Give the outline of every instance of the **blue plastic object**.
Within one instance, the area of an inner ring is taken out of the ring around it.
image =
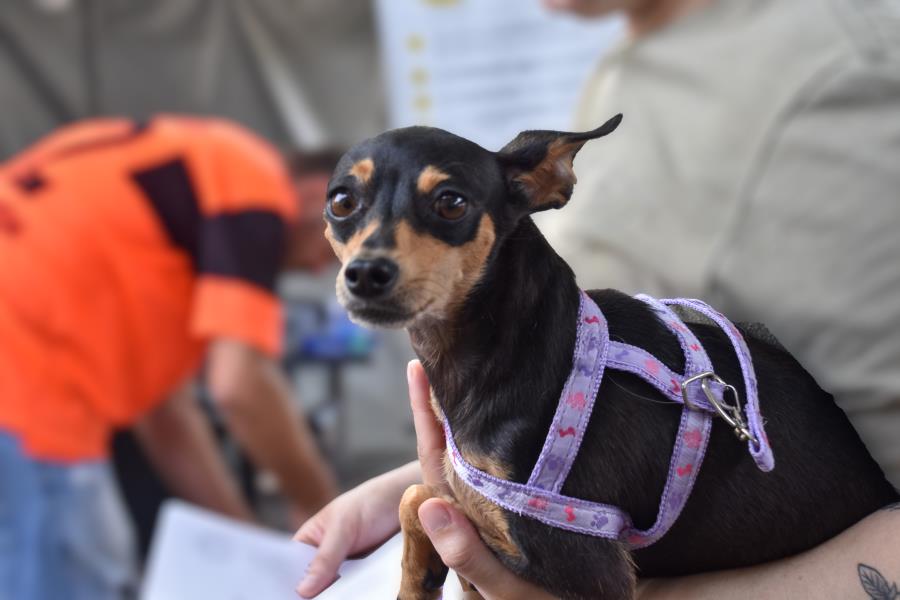
[[[352,323],[343,309],[335,301],[324,307],[320,306],[298,305],[293,306],[288,319],[288,339],[297,340],[296,348],[299,360],[322,361],[340,361],[364,359],[370,355],[376,344],[376,335],[372,332]]]

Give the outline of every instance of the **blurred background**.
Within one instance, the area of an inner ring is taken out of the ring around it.
[[[592,129],[620,110],[626,119],[614,142],[575,161],[580,180],[571,215],[543,216],[539,221],[586,286],[704,297],[743,319],[762,320],[854,414],[886,469],[900,472],[900,452],[897,448],[898,350],[898,212],[900,123],[897,66],[900,13],[896,2],[832,1],[796,2],[569,0],[5,0],[0,18],[0,161],[10,165],[31,145],[67,124],[99,117],[125,117],[142,124],[165,114],[217,117],[238,124],[282,153],[295,174],[321,176],[347,147],[390,128],[418,124],[442,127],[496,151],[523,129]],[[405,332],[369,332],[350,323],[333,298],[337,264],[322,262],[313,273],[282,273],[275,288],[284,314],[279,367],[290,383],[293,408],[343,490],[415,458],[415,440],[406,395],[405,364],[413,357]],[[276,474],[249,457],[228,427],[202,369],[189,383],[218,446],[258,522],[278,530],[295,529],[297,516]],[[154,471],[128,427],[119,428],[111,454],[142,555],[148,548],[160,502],[173,493]],[[863,325],[819,339],[813,332],[852,304]],[[796,326],[798,314],[836,289],[851,290],[823,309],[821,317]],[[884,240],[854,261],[861,240]],[[837,266],[827,256],[843,256],[849,263]],[[784,311],[771,307],[773,297],[781,297]]]
[[[222,117],[246,127],[290,156],[337,153],[388,128],[417,124],[441,126],[496,150],[523,128],[568,128],[580,88],[598,59],[622,31],[620,18],[586,22],[573,15],[553,13],[536,0],[494,0],[490,2],[423,0],[266,0],[178,1],[11,0],[0,14],[0,104],[8,116],[0,122],[0,161],[9,160],[48,134],[78,120],[115,115],[144,121],[162,113]],[[286,315],[281,365],[294,387],[293,398],[309,422],[327,462],[332,465],[342,490],[415,458],[415,441],[406,393],[405,365],[413,356],[405,332],[367,332],[350,323],[334,300],[335,263],[314,275],[292,272],[280,277],[277,291]],[[143,556],[147,552],[161,501],[173,494],[154,472],[134,438],[125,429],[114,438],[114,462]],[[198,400],[215,428],[220,449],[249,499],[260,522],[282,530],[295,527],[273,474],[254,467],[224,426],[201,376],[197,378]]]

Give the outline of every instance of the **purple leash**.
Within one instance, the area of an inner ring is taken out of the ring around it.
[[[722,417],[742,441],[747,441],[751,455],[761,470],[770,471],[774,466],[774,458],[765,433],[758,403],[756,380],[749,351],[739,331],[730,321],[703,302],[689,299],[657,300],[643,294],[636,297],[649,305],[677,337],[685,356],[685,373],[675,373],[646,350],[625,343],[610,340],[605,319],[599,308],[585,293],[581,292],[572,370],[565,384],[545,443],[527,483],[521,484],[500,479],[478,470],[463,459],[456,445],[447,418],[442,419],[452,465],[459,476],[470,486],[490,501],[510,511],[539,520],[551,526],[594,536],[624,540],[633,548],[646,547],[660,539],[676,521],[690,495],[705,454],[714,416]],[[635,374],[651,384],[672,401],[684,406],[656,521],[649,529],[642,531],[635,528],[629,515],[619,507],[563,496],[561,491],[579,450],[606,367]],[[736,391],[714,373],[711,361],[697,338],[669,306],[684,306],[709,318],[723,330],[735,348],[745,383],[746,419],[741,409]]]

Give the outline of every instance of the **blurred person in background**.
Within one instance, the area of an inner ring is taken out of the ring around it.
[[[239,519],[252,520],[252,514],[217,451],[211,432],[187,385],[205,359],[206,384],[230,432],[258,466],[272,471],[296,514],[309,516],[335,496],[336,484],[301,416],[292,408],[292,389],[277,365],[281,331],[280,308],[273,288],[282,269],[319,270],[334,258],[322,232],[321,212],[327,174],[293,182],[280,156],[270,146],[242,128],[222,120],[160,116],[143,123],[122,119],[97,119],[66,127],[0,166],[0,522],[0,600],[114,599],[133,584],[129,526],[123,516],[108,461],[108,441],[114,428],[133,427],[146,452],[172,490],[188,500]]]
[[[545,0],[546,4],[586,14],[605,14],[614,5],[628,10],[631,38],[602,61],[584,91],[573,127],[587,130],[615,111],[625,112],[622,134],[606,144],[587,145],[575,161],[580,180],[568,209],[548,216],[541,224],[553,246],[573,267],[583,288],[612,287],[631,293],[704,298],[735,319],[762,322],[837,399],[894,485],[900,486],[900,244],[900,5],[894,0],[798,0],[794,2],[727,0]]]
[[[539,222],[553,245],[574,268],[582,287],[704,298],[735,319],[763,322],[838,400],[893,483],[900,484],[900,136],[900,9],[894,0],[818,0],[544,0],[547,6],[589,17],[624,12],[630,34],[601,64],[585,89],[574,129],[590,130],[618,111],[626,115],[620,132],[606,143],[585,146],[575,163],[579,181],[569,207]],[[900,509],[877,512],[822,546],[796,557],[753,568],[680,579],[643,582],[638,595],[649,598],[852,597],[894,597],[890,587],[900,574]],[[443,437],[428,405],[428,384],[420,366],[410,366],[410,389],[419,440],[420,461],[378,477],[341,496],[301,528],[297,538],[321,547],[299,591],[310,597],[329,584],[343,556],[376,545],[399,528],[396,508],[405,487],[423,480],[439,486]],[[465,517],[445,502],[434,499],[423,504],[418,514],[445,563],[467,577],[486,598],[541,598],[541,593],[514,577],[491,555]]]

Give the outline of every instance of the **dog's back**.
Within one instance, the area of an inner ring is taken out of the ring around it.
[[[777,342],[766,341],[757,333],[746,336],[758,377],[761,408],[777,462],[773,472],[761,472],[725,423],[716,419],[701,471],[687,505],[672,529],[655,544],[633,553],[640,577],[674,576],[757,564],[795,554],[827,540],[898,497],[839,406]],[[618,505],[630,513],[639,529],[649,527],[656,517],[680,415],[680,407],[662,399],[655,390],[636,376],[619,372],[606,375],[581,449],[563,492],[568,495]],[[525,556],[545,556],[539,564],[509,565],[541,573],[541,582],[550,589],[564,577],[570,589],[579,580],[585,584],[580,593],[590,598],[589,590],[597,588],[596,576],[607,541],[553,530],[528,518],[514,517],[511,529]],[[676,340],[645,305],[617,291],[590,292],[608,319],[611,338],[648,348],[673,370],[683,368],[683,356]],[[690,325],[712,358],[717,373],[741,390],[741,374],[733,348],[719,328],[697,322]]]

